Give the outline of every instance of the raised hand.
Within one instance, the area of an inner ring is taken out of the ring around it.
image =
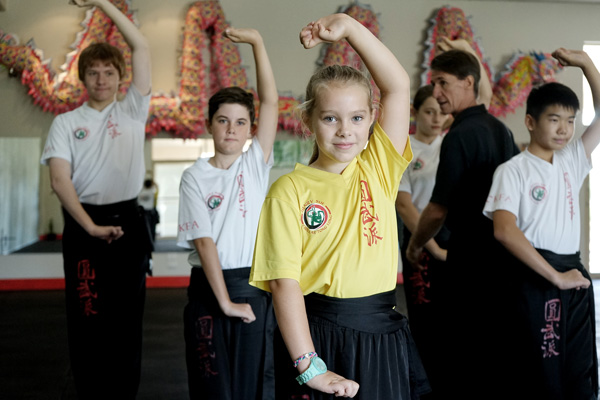
[[[563,66],[568,66],[583,67],[587,65],[592,62],[587,53],[581,50],[571,50],[563,48],[559,48],[552,53],[552,56]]]
[[[300,41],[306,49],[310,49],[320,43],[327,42],[334,42],[346,38],[348,34],[349,23],[352,18],[346,14],[339,13],[320,18],[319,20],[310,23],[300,31]]]
[[[69,3],[81,7],[89,7],[97,5],[98,2],[95,0],[69,0]]]
[[[459,50],[474,54],[475,52],[467,40],[463,39],[458,39],[452,40],[446,36],[440,38],[440,39],[436,44],[436,48],[441,52],[445,52],[451,50]]]
[[[230,27],[225,30],[224,36],[236,43],[240,43],[255,44],[262,38],[257,30],[248,28],[238,28]]]

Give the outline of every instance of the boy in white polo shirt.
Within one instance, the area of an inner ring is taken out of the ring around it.
[[[516,294],[518,301],[517,313],[513,315],[514,333],[522,336],[519,367],[523,373],[522,392],[524,398],[567,399],[596,399],[598,395],[598,369],[595,340],[594,297],[589,275],[581,263],[579,255],[580,218],[579,209],[579,191],[591,167],[591,155],[600,140],[600,75],[586,52],[559,48],[552,54],[562,65],[580,67],[591,87],[596,117],[580,138],[572,140],[576,113],[580,107],[577,97],[571,89],[558,83],[549,83],[533,90],[528,98],[525,124],[532,137],[528,149],[497,168],[484,210],[485,215],[493,219],[495,236],[516,258],[516,268],[503,272],[515,274]]]
[[[262,37],[256,30],[227,28],[225,35],[233,41],[252,45],[256,66],[259,103],[258,117],[255,125],[254,95],[238,87],[229,87],[220,90],[210,98],[206,126],[214,141],[215,153],[212,158],[199,158],[194,165],[184,171],[180,187],[178,245],[193,249],[188,260],[192,267],[187,304],[184,311],[184,328],[190,399],[274,400],[274,380],[272,342],[274,319],[270,295],[248,284],[259,214],[268,188],[269,172],[273,164],[272,152],[278,121],[278,96],[274,77]],[[253,141],[247,151],[242,151],[249,138]]]
[[[95,43],[83,50],[78,61],[79,77],[87,89],[88,101],[79,108],[56,117],[51,127],[41,161],[49,166],[52,187],[62,204],[65,224],[62,242],[65,274],[68,333],[71,366],[78,395],[81,399],[135,398],[139,384],[141,367],[142,321],[145,296],[145,281],[151,245],[143,217],[136,200],[142,186],[145,171],[143,152],[145,126],[150,100],[151,77],[149,48],[145,38],[131,21],[107,0],[76,0],[78,6],[98,6],[113,21],[132,49],[132,84],[122,102],[115,100],[126,71],[124,60],[118,49],[106,43]]]

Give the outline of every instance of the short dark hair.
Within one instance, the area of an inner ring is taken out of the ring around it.
[[[558,105],[576,112],[581,108],[576,94],[568,87],[562,84],[555,82],[550,82],[532,89],[527,99],[526,108],[526,114],[530,115],[537,121],[546,108],[553,105]]]
[[[239,87],[228,87],[220,90],[210,98],[208,106],[208,121],[211,122],[214,115],[222,104],[238,104],[246,107],[249,113],[251,124],[254,124],[255,118],[255,113],[254,98],[253,94]]]
[[[118,71],[120,80],[124,77],[126,70],[126,66],[124,58],[119,49],[107,43],[94,43],[85,48],[80,54],[78,62],[78,71],[79,79],[84,82],[86,70],[96,61],[103,61],[111,63]]]
[[[418,111],[422,105],[428,98],[433,96],[433,86],[431,85],[426,85],[419,88],[414,97],[412,105],[415,110]]]
[[[434,58],[431,63],[431,70],[441,71],[456,76],[458,79],[463,80],[470,76],[474,77],[474,91],[476,96],[478,95],[479,83],[481,77],[480,72],[480,66],[479,62],[475,56],[469,53],[459,50],[450,50],[439,55]]]

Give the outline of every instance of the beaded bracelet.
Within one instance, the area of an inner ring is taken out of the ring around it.
[[[317,353],[315,352],[311,352],[302,355],[294,361],[293,366],[296,367],[297,367],[300,362],[305,359],[310,358],[317,356]]]

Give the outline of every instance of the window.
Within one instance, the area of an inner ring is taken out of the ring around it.
[[[592,154],[592,163],[595,167],[591,172],[589,178],[590,200],[589,242],[590,244],[589,264],[590,272],[594,274],[600,273],[600,251],[598,247],[593,245],[599,243],[600,239],[600,206],[596,206],[600,203],[600,166],[600,149],[597,148]],[[594,118],[594,110],[590,87],[585,78],[583,80],[583,104],[582,121],[585,126],[588,126]],[[594,62],[597,68],[600,68],[600,42],[586,42],[582,49],[587,52]]]

